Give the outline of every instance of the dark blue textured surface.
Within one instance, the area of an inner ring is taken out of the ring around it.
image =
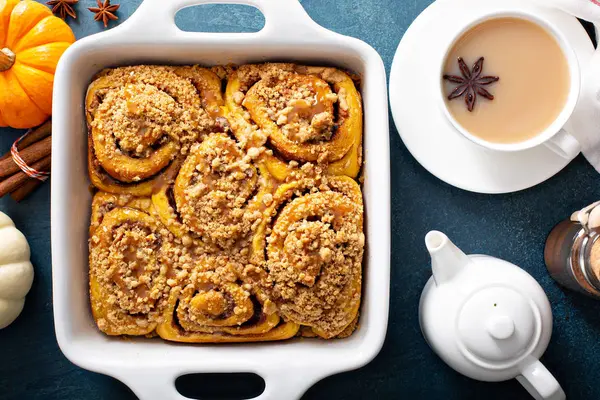
[[[465,252],[495,255],[520,265],[534,276],[546,290],[554,312],[554,334],[543,361],[563,385],[569,399],[600,399],[600,361],[600,303],[560,289],[547,274],[543,262],[543,246],[545,238],[552,226],[575,210],[600,198],[600,177],[580,156],[555,177],[536,187],[520,193],[494,196],[473,194],[448,186],[426,172],[411,156],[402,143],[394,127],[390,125],[392,166],[392,277],[390,319],[387,340],[379,356],[365,368],[325,379],[306,392],[305,399],[413,398],[434,399],[529,399],[526,393],[515,381],[494,384],[475,382],[459,375],[446,366],[432,353],[423,340],[418,327],[417,309],[420,292],[430,273],[422,238],[432,228],[444,230]],[[49,185],[45,185],[24,203],[17,205],[10,198],[0,199],[0,209],[11,216],[30,241],[36,277],[23,314],[12,326],[0,332],[0,399],[135,399],[134,395],[122,384],[111,378],[81,370],[68,362],[56,346],[52,314],[49,211]],[[431,0],[303,0],[303,4],[315,21],[330,29],[359,38],[369,43],[381,54],[388,70],[398,42],[413,19],[429,4]],[[181,13],[176,20],[183,29],[202,31],[254,31],[261,27],[263,20],[259,14],[247,8],[204,6]],[[81,0],[76,7],[80,18],[72,24],[78,38],[101,30],[101,24],[93,22],[86,8],[96,2],[90,0]],[[0,128],[0,151],[6,151],[19,132]],[[118,16],[123,19],[135,10],[142,0],[122,0]]]

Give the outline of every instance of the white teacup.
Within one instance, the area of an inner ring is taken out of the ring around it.
[[[565,126],[572,115],[579,98],[580,92],[581,70],[575,52],[562,34],[552,23],[533,14],[521,10],[517,11],[504,11],[489,13],[467,23],[451,38],[446,52],[439,61],[439,97],[443,111],[448,119],[463,136],[473,142],[485,148],[496,151],[511,152],[526,150],[543,144],[562,157],[572,160],[581,150],[581,145],[572,135],[568,133]],[[488,20],[503,17],[509,17],[523,19],[534,23],[546,30],[558,43],[566,59],[570,74],[570,83],[569,92],[564,107],[554,120],[547,128],[528,140],[514,143],[494,143],[473,135],[460,124],[449,111],[445,100],[446,94],[442,77],[446,60],[450,51],[456,42],[466,32],[475,26]]]

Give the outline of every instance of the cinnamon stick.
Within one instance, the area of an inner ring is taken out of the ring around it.
[[[45,123],[34,129],[20,142],[17,147],[19,151],[20,151],[41,140],[51,135],[51,126],[52,128],[51,120],[45,121]],[[9,151],[0,157],[0,161],[4,160],[11,157],[11,152]]]
[[[47,137],[42,140],[33,144],[30,146],[20,151],[20,156],[28,165],[41,159],[50,154],[51,150],[51,145],[52,137]],[[20,168],[11,157],[0,161],[0,179],[11,175],[20,170]]]
[[[13,191],[26,182],[30,177],[21,171],[16,173],[8,178],[0,182],[0,198],[7,194]],[[31,165],[32,168],[38,171],[43,171],[49,169],[51,164],[51,156],[50,154],[45,157]]]
[[[20,186],[12,192],[10,194],[11,198],[16,202],[20,202],[23,200],[43,183],[43,182],[37,179],[33,178],[29,178],[24,184]]]
[[[20,202],[26,198],[40,186],[45,182],[35,178],[30,178],[25,181],[25,183],[18,187],[10,193],[11,198],[16,202]],[[42,170],[44,172],[50,171],[50,168]]]

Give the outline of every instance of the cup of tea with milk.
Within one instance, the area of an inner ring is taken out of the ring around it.
[[[463,26],[449,41],[448,49],[440,61],[440,79],[439,88],[441,105],[448,119],[460,134],[474,143],[492,150],[510,152],[525,150],[543,144],[561,156],[570,159],[579,153],[581,147],[565,126],[576,106],[580,92],[580,67],[575,53],[561,33],[553,24],[530,13],[518,11],[505,11],[485,15]]]

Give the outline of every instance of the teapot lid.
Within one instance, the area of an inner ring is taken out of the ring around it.
[[[537,306],[529,296],[523,294],[519,289],[503,284],[493,284],[481,288],[470,295],[458,310],[456,324],[458,346],[465,357],[475,364],[487,369],[506,369],[518,364],[534,350],[540,341],[542,325],[540,312]]]

